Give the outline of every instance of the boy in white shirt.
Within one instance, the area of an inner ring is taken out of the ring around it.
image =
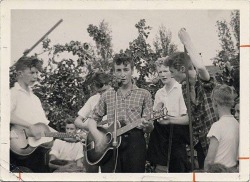
[[[231,109],[234,103],[235,94],[232,88],[226,85],[219,85],[214,88],[212,96],[213,100],[213,106],[216,113],[220,119],[213,124],[207,136],[210,140],[210,143],[207,156],[206,157],[204,167],[205,171],[209,165],[216,163],[220,163],[228,168],[236,168],[238,158],[239,140],[239,124],[238,122],[231,113]]]
[[[82,164],[83,156],[83,145],[79,142],[71,142],[65,141],[58,139],[56,139],[53,144],[52,148],[50,152],[50,158],[49,167],[52,169],[60,169],[62,166],[66,172],[68,168],[73,168],[73,166],[76,170],[83,169],[83,162]],[[76,127],[74,124],[74,120],[73,118],[69,118],[65,120],[66,125],[65,127],[66,133],[75,133],[76,131]],[[65,166],[62,164],[65,163]]]
[[[155,165],[155,172],[188,172],[189,169],[187,159],[186,145],[184,141],[185,137],[181,136],[188,130],[187,126],[188,122],[187,109],[184,100],[181,86],[172,76],[167,63],[168,60],[165,58],[161,58],[156,61],[156,66],[159,77],[164,85],[163,87],[156,92],[154,104],[153,108],[155,112],[163,107],[167,108],[168,114],[173,117],[168,117],[164,119],[161,119],[154,123],[154,130],[151,132],[149,142],[147,154],[147,160]],[[171,127],[175,126],[174,127],[173,132],[172,145],[169,140],[170,135],[170,124],[174,124]],[[171,147],[171,155],[169,153],[167,148]],[[169,161],[169,155],[171,156]],[[178,123],[178,125],[175,124]]]

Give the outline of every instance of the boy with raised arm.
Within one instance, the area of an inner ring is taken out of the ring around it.
[[[191,109],[193,137],[193,141],[194,147],[197,152],[197,155],[200,169],[203,169],[205,157],[207,153],[208,145],[206,136],[211,126],[217,119],[213,109],[212,104],[211,94],[213,89],[215,85],[213,79],[209,74],[206,68],[203,63],[202,58],[196,50],[187,31],[183,27],[179,32],[179,37],[181,41],[186,48],[188,53],[188,55],[182,52],[175,53],[168,58],[168,64],[172,75],[178,82],[182,84],[183,94],[187,106],[187,94],[190,94],[191,102]],[[188,69],[189,79],[189,83],[186,82],[186,69]],[[174,120],[170,120],[166,123],[181,124]],[[190,93],[187,93],[187,84],[189,84],[190,88]]]

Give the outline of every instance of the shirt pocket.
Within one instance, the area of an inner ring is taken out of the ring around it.
[[[142,110],[143,109],[139,106],[134,105],[130,105],[130,107],[129,105],[127,109],[128,115],[132,121],[137,119],[141,118]]]

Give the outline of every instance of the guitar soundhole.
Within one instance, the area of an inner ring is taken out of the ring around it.
[[[106,137],[107,141],[106,139],[108,145],[109,144],[110,144],[112,140],[112,135],[109,131],[107,134],[106,132]]]

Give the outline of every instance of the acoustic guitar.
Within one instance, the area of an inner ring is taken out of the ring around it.
[[[84,143],[86,139],[86,133],[80,131],[75,134],[70,133],[52,132],[50,130],[48,126],[42,123],[39,123],[35,124],[35,127],[41,131],[41,138],[37,140],[32,135],[29,130],[28,128],[21,126],[17,125],[13,125],[11,126],[10,135],[10,150],[14,153],[20,156],[27,156],[33,153],[38,146],[40,146],[46,148],[51,148],[52,146],[52,142],[54,138],[73,138],[77,140],[75,141],[80,141]]]
[[[132,123],[130,123],[122,127],[119,121],[117,121],[117,140],[118,144],[115,148],[112,144],[114,137],[114,123],[111,124],[107,127],[97,126],[97,128],[102,136],[100,142],[99,140],[97,145],[97,140],[95,136],[90,132],[88,132],[86,142],[86,148],[84,152],[86,157],[87,162],[91,165],[100,165],[104,164],[107,160],[109,160],[112,155],[112,150],[117,148],[120,146],[121,142],[121,135],[131,130],[141,124],[141,120],[139,120]],[[167,110],[168,109],[164,108],[156,112],[152,112],[154,113],[149,121],[153,121],[153,120],[162,118],[167,115]]]

